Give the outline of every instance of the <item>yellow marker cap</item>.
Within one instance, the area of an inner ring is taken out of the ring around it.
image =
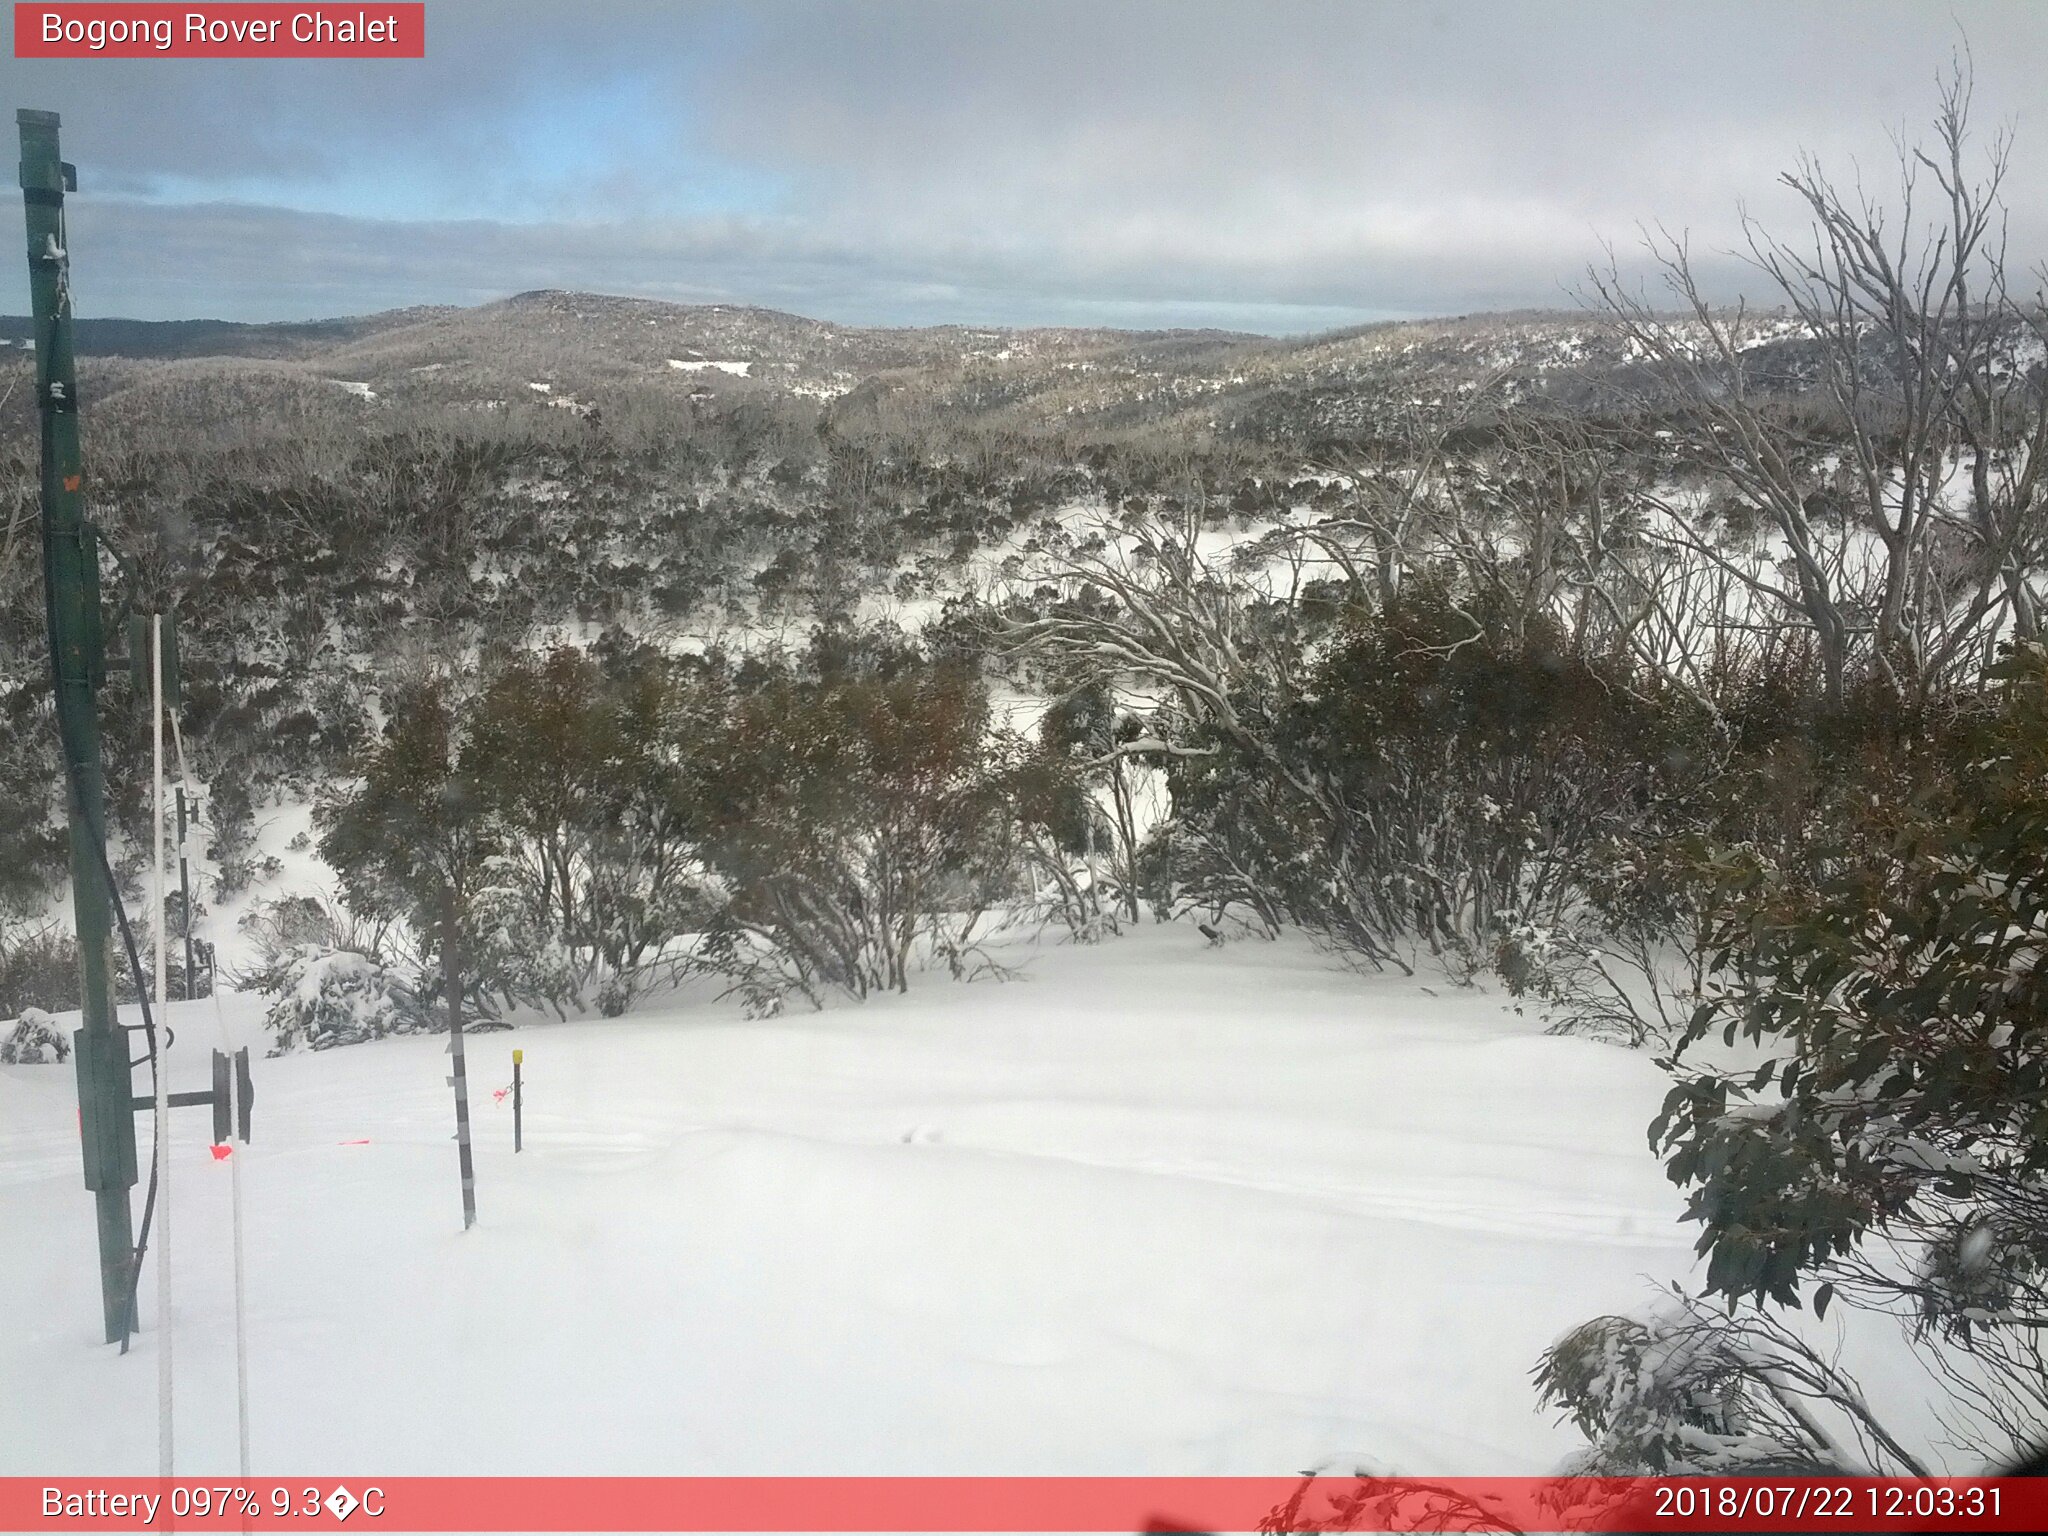
[[[513,1052],[513,1060],[515,1064],[519,1064],[523,1062],[523,1050],[515,1049]]]

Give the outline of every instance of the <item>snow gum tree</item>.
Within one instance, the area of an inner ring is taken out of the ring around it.
[[[1043,753],[1062,762],[1078,788],[1083,785],[1106,796],[1107,807],[1098,807],[1091,796],[1079,796],[1067,803],[1077,824],[1066,827],[1068,851],[1087,861],[1089,900],[1098,904],[1105,884],[1121,917],[1135,923],[1144,881],[1138,799],[1150,744],[1141,719],[1120,707],[1100,678],[1090,678],[1056,698],[1039,724],[1039,740]]]
[[[1157,701],[1129,740],[1101,740],[1101,759],[1134,756],[1163,766],[1174,812],[1149,851],[1180,905],[1249,911],[1268,931],[1299,923],[1370,963],[1404,965],[1403,952],[1418,943],[1462,972],[1506,964],[1520,986],[1538,949],[1598,932],[1616,889],[1613,852],[1670,829],[1677,800],[1701,779],[1703,711],[1687,691],[1647,675],[1627,644],[1590,620],[1570,625],[1483,550],[1409,549],[1400,562],[1335,559],[1359,514],[1276,532],[1231,561],[1204,551],[1213,532],[1199,501],[1131,504],[1098,522],[1050,532],[1003,619],[1010,650],[1087,682],[1070,699],[1125,694]],[[1316,575],[1287,558],[1310,546],[1319,552]]]
[[[485,804],[476,781],[459,763],[462,723],[449,686],[438,679],[403,688],[393,700],[384,736],[363,755],[359,784],[321,800],[315,811],[321,857],[336,871],[346,907],[357,914],[405,922],[415,937],[424,963],[418,991],[422,998],[438,995],[438,958],[444,934],[443,919],[451,904],[460,928],[466,987],[475,985],[479,1004],[493,994],[519,996],[512,968],[525,949],[503,924],[489,921],[498,860],[506,847],[504,829]]]
[[[1780,180],[1811,216],[1810,234],[1780,238],[1746,219],[1747,259],[1764,280],[1777,312],[1719,309],[1705,296],[1685,240],[1661,232],[1648,239],[1665,291],[1654,296],[1630,290],[1612,267],[1592,274],[1593,299],[1648,371],[1634,398],[1648,413],[1671,422],[1689,459],[1712,470],[1721,497],[1717,508],[1670,484],[1654,496],[1645,536],[1729,575],[1755,622],[1797,629],[1816,658],[1830,699],[1840,702],[1866,674],[1901,698],[1919,698],[1982,669],[2002,636],[2031,639],[2041,631],[2040,572],[2048,526],[2048,372],[2039,361],[2048,322],[2041,286],[2007,270],[2003,193],[2010,143],[1999,135],[1979,158],[1970,142],[1968,70],[1948,78],[1929,144],[1901,144],[1897,180],[1889,199],[1838,182],[1810,158]]]
[[[987,696],[971,671],[911,658],[832,657],[821,673],[780,672],[735,692],[726,718],[696,754],[694,771],[704,807],[705,851],[729,898],[721,941],[732,964],[754,943],[774,956],[783,982],[815,998],[821,986],[861,997],[878,990],[905,990],[920,940],[952,953],[970,941],[976,917],[1014,878],[1011,797],[989,742]]]
[[[671,663],[649,648],[614,648],[599,656],[559,646],[541,656],[517,656],[497,673],[469,708],[461,768],[475,779],[480,800],[505,828],[504,862],[526,923],[551,940],[561,976],[575,998],[602,973],[600,999],[608,1012],[620,1012],[646,984],[671,968],[659,964],[663,946],[705,912],[695,810],[684,771],[694,713],[707,688],[692,666]]]

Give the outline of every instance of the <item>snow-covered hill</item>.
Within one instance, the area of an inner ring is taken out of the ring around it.
[[[303,412],[301,382],[335,378],[367,384],[386,413],[443,407],[506,409],[536,380],[583,396],[667,403],[730,396],[831,405],[860,415],[888,398],[892,409],[1025,431],[1159,427],[1286,441],[1368,435],[1390,406],[1453,404],[1481,384],[1499,385],[1505,399],[1541,398],[1576,409],[1603,402],[1602,386],[1639,361],[1600,316],[1580,311],[1464,316],[1380,324],[1310,337],[1277,338],[1209,330],[1146,332],[1093,328],[857,327],[747,306],[679,304],[587,293],[536,291],[468,308],[421,308],[309,324],[230,327],[214,322],[83,321],[79,339],[92,399],[118,419],[142,422],[182,418],[198,389],[253,389],[243,408],[261,411],[265,388]],[[0,336],[23,330],[27,322],[0,317]]]

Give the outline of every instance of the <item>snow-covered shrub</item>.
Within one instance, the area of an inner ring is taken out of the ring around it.
[[[1533,1373],[1543,1402],[1564,1412],[1590,1442],[1566,1471],[1581,1475],[1732,1475],[1788,1471],[1927,1476],[1926,1467],[1879,1422],[1857,1381],[1771,1313],[1719,1308],[1673,1287],[1669,1297],[1636,1316],[1599,1316],[1569,1331],[1547,1350]]]
[[[1009,880],[1015,913],[1039,927],[1058,922],[1076,942],[1093,943],[1118,931],[1117,911],[1138,895],[1127,873],[1134,861],[1123,853],[1122,835],[1091,795],[1090,761],[1052,728],[1061,722],[1057,715],[1041,725],[1037,743],[1005,738],[996,745],[1013,820],[1016,866]],[[1100,873],[1104,862],[1116,862],[1119,872],[1106,882]],[[1097,856],[1109,849],[1109,861]]]
[[[1675,832],[1668,827],[1644,837],[1612,837],[1589,847],[1577,868],[1586,903],[1553,928],[1524,924],[1503,934],[1494,965],[1514,995],[1537,1000],[1553,1032],[1580,1034],[1635,1046],[1672,1044],[1687,1029],[1702,998],[1712,964],[1715,920],[1715,873],[1704,834],[1690,826]],[[1747,806],[1762,796],[1725,762],[1722,775],[1688,810],[1675,811],[1668,820],[1683,825],[1690,815],[1708,826],[1718,820],[1740,835]]]
[[[1039,831],[1077,871],[1078,880],[1047,869],[1064,918],[1075,937],[1087,943],[1117,930],[1117,919],[1138,922],[1146,885],[1148,848],[1141,801],[1164,780],[1156,778],[1162,757],[1143,750],[1156,740],[1147,720],[1119,707],[1113,688],[1097,677],[1054,698],[1038,726],[1038,749],[1029,786],[1042,807]]]
[[[359,952],[324,949],[307,944],[286,959],[277,976],[277,988],[265,1022],[274,1042],[269,1055],[277,1056],[299,1048],[318,1050],[435,1027],[413,988],[391,970]]]
[[[225,979],[238,990],[272,994],[279,990],[284,969],[295,962],[302,949],[349,951],[365,955],[380,963],[403,969],[417,969],[417,960],[394,925],[356,915],[332,897],[297,895],[258,903],[237,924],[255,953],[248,965],[227,972]]]
[[[1702,977],[1697,954],[1652,935],[1608,928],[1598,915],[1581,914],[1553,929],[1527,922],[1503,924],[1490,954],[1491,968],[1510,996],[1534,1004],[1546,1019],[1549,1033],[1578,1035],[1635,1047],[1669,1044],[1684,1028],[1698,1002]]]
[[[49,1015],[30,1007],[0,1042],[0,1064],[17,1065],[63,1063],[70,1055],[70,1044]]]
[[[585,969],[581,958],[564,943],[554,925],[534,914],[525,892],[504,881],[503,860],[494,860],[484,875],[490,882],[473,898],[466,916],[460,959],[464,975],[466,1016],[495,1017],[510,1007],[545,1005],[566,1020],[569,1008],[582,1006]],[[422,991],[438,999],[443,979],[437,962],[422,974]]]
[[[228,774],[210,782],[211,824],[210,853],[214,869],[212,894],[216,902],[225,903],[243,892],[253,880],[256,839],[253,800],[249,784],[238,775]]]
[[[1676,692],[1644,687],[1629,656],[1556,613],[1517,598],[1524,579],[1486,565],[1461,574],[1454,562],[1420,563],[1376,592],[1324,590],[1314,601],[1281,601],[1262,575],[1208,558],[1200,510],[1133,502],[1081,542],[1051,542],[1020,585],[1006,635],[1012,647],[1085,676],[1141,677],[1165,695],[1144,739],[1166,777],[1173,808],[1169,878],[1185,904],[1245,910],[1268,928],[1297,923],[1368,963],[1402,965],[1418,946],[1460,979],[1485,966],[1504,930],[1557,931],[1590,911],[1589,856],[1606,842],[1658,835],[1669,803],[1668,764],[1685,758],[1708,713]]]

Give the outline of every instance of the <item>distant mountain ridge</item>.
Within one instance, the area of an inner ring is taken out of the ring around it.
[[[887,327],[842,325],[757,306],[684,303],[543,288],[474,306],[415,306],[360,315],[301,321],[242,322],[211,319],[147,320],[113,317],[76,319],[74,335],[79,355],[154,360],[216,356],[294,360],[342,349],[370,338],[418,327],[443,333],[500,317],[588,322],[607,329],[622,322],[640,321],[668,328],[697,325],[708,331],[790,338],[857,338],[886,351],[882,338],[902,338],[906,355],[929,350],[909,338],[962,340],[977,337],[1071,338],[1080,345],[1190,338],[1252,343],[1267,338],[1211,329],[1130,330],[1090,327],[917,326]],[[34,335],[30,316],[0,315],[0,342],[18,346]]]
[[[144,360],[184,359],[215,356],[289,359],[361,338],[442,312],[439,307],[417,307],[359,316],[296,322],[238,322],[209,319],[153,321],[118,318],[79,318],[74,321],[75,348],[82,356],[113,356]],[[33,338],[34,330],[30,316],[0,315],[0,342],[17,347]]]
[[[422,306],[369,315],[297,322],[79,320],[84,392],[102,426],[175,424],[182,431],[256,412],[355,420],[353,413],[562,407],[583,416],[623,410],[661,415],[712,401],[745,401],[847,425],[878,416],[975,420],[996,431],[1166,432],[1180,439],[1212,435],[1323,448],[1372,436],[1400,411],[1458,411],[1467,398],[1507,407],[1536,402],[1571,413],[1604,411],[1657,371],[1607,319],[1595,313],[1526,311],[1387,322],[1288,339],[1217,330],[1122,330],[1103,327],[851,326],[745,304],[694,304],[562,290],[533,290],[472,307]],[[1770,387],[1799,392],[1813,385],[1813,342],[1792,318],[1751,316],[1746,348]],[[0,322],[0,363],[22,368],[29,321],[9,316]],[[33,409],[25,393],[0,411],[0,430]]]

